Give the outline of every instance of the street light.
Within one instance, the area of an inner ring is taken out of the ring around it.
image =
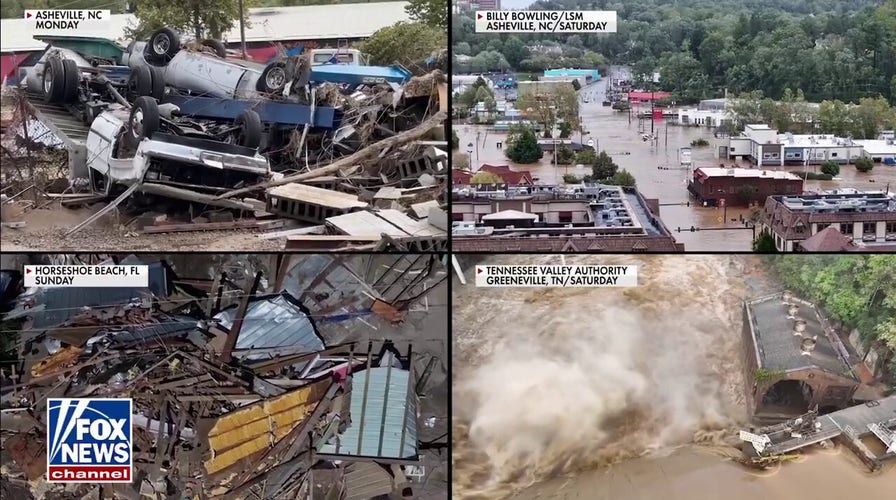
[[[473,150],[474,146],[472,142],[470,142],[467,147],[467,151],[470,159],[470,170],[473,171]]]

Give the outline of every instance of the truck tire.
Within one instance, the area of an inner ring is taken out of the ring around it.
[[[181,48],[179,35],[173,30],[169,28],[163,28],[153,33],[149,40],[149,42],[146,46],[146,58],[155,64],[166,65],[177,53]]]
[[[150,138],[154,132],[158,130],[160,123],[160,117],[157,103],[152,97],[146,96],[140,96],[135,101],[132,107],[128,124],[128,136],[129,140],[135,147],[141,141],[146,138]]]
[[[165,95],[165,83],[163,70],[153,66],[149,66],[152,82],[152,91],[151,96],[160,102]]]
[[[132,69],[129,77],[128,88],[133,98],[144,96],[152,96],[153,89],[152,73],[149,66],[139,66]]]
[[[213,39],[205,39],[200,42],[200,45],[208,48],[213,50],[216,55],[221,58],[226,58],[226,48],[223,43],[217,40]]]
[[[236,118],[235,125],[241,127],[236,138],[236,143],[241,146],[253,149],[257,149],[260,145],[263,131],[263,125],[259,115],[253,110],[245,110]]]
[[[284,62],[273,62],[264,69],[257,82],[256,86],[256,90],[260,92],[271,93],[276,93],[281,91],[287,82],[286,70]]]
[[[76,62],[70,59],[64,59],[62,62],[64,78],[63,94],[61,102],[66,103],[70,103],[75,102],[78,98],[78,88],[80,84],[81,74],[80,70]]]
[[[61,101],[65,92],[65,81],[64,68],[61,60],[55,57],[51,57],[47,59],[43,74],[43,88],[44,100],[49,103],[56,103]]]

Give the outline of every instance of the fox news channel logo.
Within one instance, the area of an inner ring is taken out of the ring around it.
[[[81,482],[132,483],[133,452],[132,447],[132,399],[86,398],[71,399],[67,398],[48,399],[48,417],[47,421],[48,437],[47,457],[48,469],[48,482],[55,483]]]
[[[617,11],[562,11],[503,10],[499,11],[475,11],[475,33],[617,33]]]

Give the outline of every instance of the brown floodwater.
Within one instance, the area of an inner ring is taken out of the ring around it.
[[[882,474],[868,475],[849,451],[815,450],[796,463],[786,463],[777,470],[756,472],[736,464],[730,459],[740,455],[737,433],[747,422],[744,381],[742,376],[741,305],[746,296],[766,292],[776,285],[763,275],[759,258],[733,255],[578,256],[534,255],[496,255],[483,258],[482,263],[501,264],[601,264],[638,264],[639,286],[635,288],[550,289],[484,288],[457,284],[453,290],[453,497],[469,500],[516,498],[623,500],[662,498],[688,500],[767,498],[790,499],[888,498],[882,493],[896,489],[896,474],[892,466]]]
[[[743,228],[740,217],[749,217],[750,210],[730,207],[726,209],[682,206],[683,202],[692,201],[686,189],[690,171],[679,167],[679,148],[690,146],[691,141],[700,138],[712,141],[712,128],[680,127],[664,120],[653,121],[653,133],[659,139],[654,143],[642,141],[642,133],[651,134],[651,119],[639,120],[634,113],[618,112],[602,105],[608,81],[626,69],[614,66],[611,76],[581,90],[580,94],[590,96],[590,102],[580,104],[583,123],[587,133],[581,138],[586,142],[592,138],[598,148],[610,154],[618,165],[632,173],[638,181],[638,188],[646,197],[659,199],[661,205],[660,216],[677,241],[684,243],[687,251],[741,251],[750,249],[752,230],[689,232],[690,226],[712,228],[724,227]],[[455,125],[462,149],[464,153],[469,143],[478,144],[472,155],[472,165],[487,163],[508,164],[516,170],[528,170],[543,184],[560,183],[564,173],[587,174],[588,170],[571,166],[554,167],[548,153],[539,164],[517,165],[508,161],[496,143],[506,141],[506,134],[491,132],[485,126]],[[878,164],[871,173],[859,173],[851,166],[841,166],[840,181],[809,181],[804,184],[807,191],[817,191],[845,187],[867,190],[884,190],[889,182],[896,188],[896,168]],[[712,146],[692,148],[693,166],[718,166],[722,162],[715,158]],[[738,163],[748,166],[749,162],[726,161],[726,166]],[[789,171],[804,168],[788,166],[780,168]],[[579,134],[573,134],[573,139],[579,140]],[[679,227],[688,231],[676,232]],[[642,110],[650,110],[645,104]]]

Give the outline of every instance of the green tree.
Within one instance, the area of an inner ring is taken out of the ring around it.
[[[561,145],[557,148],[556,159],[556,163],[559,165],[567,165],[572,164],[575,160],[576,155],[574,151],[569,147],[565,145]]]
[[[526,47],[523,41],[514,35],[510,35],[505,42],[503,46],[502,53],[508,63],[510,64],[511,68],[518,69],[521,62],[529,56],[529,51]]]
[[[572,131],[580,127],[579,114],[579,100],[576,92],[570,85],[556,85],[544,92],[525,92],[518,97],[517,106],[524,115],[540,123],[544,128],[546,137],[551,137],[553,128],[561,122],[566,123]]]
[[[855,165],[856,169],[860,172],[869,172],[874,168],[874,163],[872,159],[867,157],[863,157],[855,160]]]
[[[619,168],[613,161],[611,157],[604,151],[601,151],[596,157],[594,162],[592,165],[592,178],[598,182],[602,182],[613,177],[617,172]]]
[[[767,230],[761,232],[756,239],[752,242],[753,251],[759,253],[777,253],[774,236]]]
[[[580,177],[574,174],[564,174],[562,177],[564,183],[567,184],[577,184],[581,183],[583,179]]]
[[[851,126],[850,128],[853,138],[862,139],[876,139],[881,130],[892,128],[896,121],[896,110],[890,107],[887,101],[881,97],[876,98],[865,98],[861,99],[858,105],[850,109],[849,116]]]
[[[837,176],[840,172],[840,167],[836,162],[828,160],[822,163],[820,171],[833,177]]]
[[[592,149],[583,149],[578,152],[576,159],[577,163],[585,165],[593,165],[597,160],[597,156],[596,152]]]
[[[689,54],[683,53],[675,53],[666,56],[660,63],[660,83],[664,89],[672,92],[680,100],[695,101],[705,98],[709,90],[708,79],[701,64]]]
[[[377,65],[390,65],[398,63],[410,69],[415,73],[419,74],[427,71],[421,62],[435,51],[443,49],[447,46],[447,35],[445,30],[432,27],[422,23],[414,23],[400,22],[379,30],[361,44],[361,50],[369,55],[370,64]]]
[[[408,0],[408,5],[405,9],[409,16],[415,21],[423,23],[446,32],[448,27],[448,9],[446,0]]]
[[[504,180],[499,176],[491,172],[478,172],[472,176],[470,182],[472,185],[487,184],[503,184]]]
[[[849,134],[850,124],[849,110],[844,102],[837,100],[831,101],[825,100],[820,103],[818,115],[818,123],[822,133],[829,133],[839,137],[844,137]]]
[[[125,27],[126,35],[137,39],[144,38],[156,30],[165,27],[193,34],[197,39],[206,38],[219,39],[239,22],[239,0],[192,0],[188,2],[181,0],[154,0],[138,2],[135,14],[139,23],[134,27]],[[244,21],[248,24],[248,9],[244,9]]]
[[[636,180],[634,176],[626,170],[622,169],[615,173],[609,180],[605,181],[605,183],[611,185],[631,187],[636,185]]]
[[[505,154],[507,158],[516,163],[524,164],[537,163],[543,156],[543,151],[533,130],[527,126],[513,129],[507,140],[507,146],[505,149]]]

